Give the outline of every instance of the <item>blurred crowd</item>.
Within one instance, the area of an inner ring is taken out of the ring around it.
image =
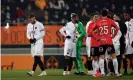
[[[106,8],[112,13],[119,13],[123,14],[124,11],[130,11],[132,17],[133,15],[133,9],[132,0],[97,0],[43,0],[46,2],[46,6],[42,9],[41,9],[35,5],[35,1],[38,1],[36,0],[1,0],[1,25],[3,26],[8,22],[10,25],[27,24],[28,22],[27,18],[29,14],[33,13],[33,11],[36,15],[37,20],[38,20],[44,23],[42,24],[49,25],[60,25],[64,24],[70,20],[70,13],[75,12],[76,14],[77,12],[80,17],[80,19],[83,23],[85,25],[88,21],[90,17],[90,14],[96,12],[100,12],[101,9]]]

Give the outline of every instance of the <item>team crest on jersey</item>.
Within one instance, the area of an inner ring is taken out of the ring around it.
[[[103,47],[99,47],[99,52],[103,52]]]
[[[37,29],[37,27],[34,28]]]
[[[111,51],[112,49],[113,48],[109,47],[108,46],[107,51]]]

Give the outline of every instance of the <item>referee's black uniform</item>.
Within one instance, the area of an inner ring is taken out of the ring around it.
[[[125,52],[126,43],[125,42],[125,37],[124,36],[126,35],[127,31],[127,27],[125,23],[126,22],[119,20],[121,21],[117,21],[119,25],[121,33],[122,33],[122,35],[120,39],[120,55],[117,57],[118,61],[118,66],[119,64],[118,69],[119,73],[120,71],[121,64],[122,58],[122,54],[126,53]],[[124,61],[124,63],[125,63],[125,62]],[[126,64],[127,64],[127,63],[126,62]]]

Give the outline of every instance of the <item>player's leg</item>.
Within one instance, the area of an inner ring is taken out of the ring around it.
[[[91,50],[91,56],[93,56],[92,62],[92,66],[88,65],[91,67],[92,67],[93,71],[92,73],[91,71],[91,75],[95,76],[93,77],[97,77],[100,76],[96,74],[100,72],[99,71],[98,58],[99,52],[98,47],[92,47]]]
[[[114,46],[112,45],[108,46],[108,49],[107,49],[109,53],[109,55],[110,53],[112,58],[113,64],[113,65],[115,72],[116,76],[120,76],[119,72],[118,71],[118,63],[116,55]]]
[[[77,58],[79,65],[80,71],[80,75],[85,75],[84,71],[83,70],[83,62],[81,56],[81,48],[83,47],[79,46],[75,46],[78,48],[76,48],[77,54],[76,58]]]
[[[88,75],[92,75],[93,68],[92,67],[92,61],[91,57],[88,57],[87,64],[88,71]]]
[[[37,65],[38,64],[36,60],[36,56],[34,55],[35,51],[34,47],[35,49],[35,46],[33,45],[31,45],[31,53],[34,58],[34,63],[33,64],[32,71],[27,72],[28,75],[32,76],[34,73],[36,69]]]
[[[133,59],[133,54],[129,54],[129,57],[128,55],[130,62],[130,66],[132,70],[132,72],[128,74],[133,75],[133,61],[132,57]]]
[[[99,67],[101,71],[101,76],[105,76],[104,61],[105,59],[105,54],[107,47],[105,46],[100,46],[99,49],[99,56],[100,54],[99,59]]]
[[[72,63],[73,65],[73,60],[76,60],[76,44],[74,43],[72,43],[70,48],[71,48],[70,52],[68,53],[70,53],[70,57],[68,66],[68,70],[67,75],[71,75]]]
[[[118,45],[114,44],[115,52],[117,56],[118,66],[118,71],[120,74],[121,64],[122,60],[122,56],[120,54],[120,45]]]
[[[37,76],[40,76],[47,75],[45,71],[44,65],[41,59],[41,56],[43,56],[43,44],[36,44],[35,47],[36,59],[37,62],[42,72]]]
[[[88,75],[92,75],[93,70],[92,65],[92,58],[91,60],[92,55],[91,57],[92,52],[90,51],[92,51],[90,47],[90,45],[86,44],[86,48],[88,57],[87,63],[88,71]]]
[[[127,63],[128,65],[127,61],[128,63],[127,58],[128,58],[126,54],[123,60],[123,62],[124,74],[122,75],[127,75],[128,74],[127,70],[128,66]]]
[[[128,54],[130,55],[128,57],[130,61],[130,66],[132,69],[132,73],[131,71],[130,75],[133,75],[133,48],[130,44],[128,48],[129,48]]]
[[[68,66],[70,57],[68,45],[65,44],[64,51],[64,70],[63,75],[67,75],[67,71],[69,64]]]
[[[37,56],[37,61],[40,68],[42,72],[37,76],[40,76],[47,75],[47,73],[45,71],[44,65],[41,59],[41,56]]]

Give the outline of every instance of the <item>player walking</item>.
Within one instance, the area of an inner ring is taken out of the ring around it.
[[[41,60],[41,56],[43,56],[43,38],[45,34],[44,28],[43,24],[36,20],[34,14],[32,14],[29,16],[29,20],[30,22],[27,26],[27,38],[28,38],[31,45],[31,53],[34,58],[34,62],[33,66],[32,71],[28,72],[27,74],[31,76],[33,75],[37,67],[38,64],[42,72],[40,75],[37,76],[40,76],[47,75],[45,71],[43,62]]]

